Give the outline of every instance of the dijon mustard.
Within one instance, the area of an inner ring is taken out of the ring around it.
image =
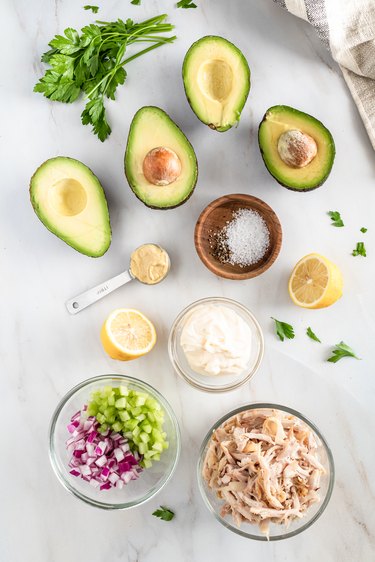
[[[141,282],[150,285],[158,283],[164,279],[168,273],[170,266],[169,256],[165,250],[156,244],[144,244],[132,252],[130,260],[130,270],[132,275]]]

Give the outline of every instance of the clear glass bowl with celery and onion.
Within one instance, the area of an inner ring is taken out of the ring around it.
[[[104,509],[125,509],[137,506],[149,500],[159,492],[170,479],[177,465],[180,451],[180,432],[176,417],[170,405],[160,393],[149,384],[129,376],[119,375],[103,375],[86,380],[71,389],[61,400],[52,417],[49,435],[49,448],[51,464],[58,479],[67,490],[86,503]]]

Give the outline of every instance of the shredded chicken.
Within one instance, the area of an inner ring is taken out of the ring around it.
[[[208,485],[224,502],[221,512],[221,516],[231,515],[238,526],[243,522],[258,524],[262,532],[268,536],[270,522],[289,525],[292,520],[303,517],[312,504],[321,501],[318,493],[321,476],[325,471],[318,458],[319,439],[306,424],[294,416],[278,410],[255,409],[242,412],[229,419],[214,432],[209,444],[203,468],[203,476]]]

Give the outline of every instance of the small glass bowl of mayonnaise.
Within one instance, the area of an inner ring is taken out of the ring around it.
[[[260,325],[252,313],[244,306],[236,301],[221,297],[213,297],[199,300],[191,304],[180,313],[173,324],[169,336],[168,349],[171,362],[176,372],[193,387],[208,392],[224,392],[238,388],[252,378],[260,366],[264,351],[264,339]]]

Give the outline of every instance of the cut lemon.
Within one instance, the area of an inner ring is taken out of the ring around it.
[[[300,260],[293,269],[289,282],[289,294],[294,303],[301,307],[315,309],[327,307],[333,304],[342,296],[343,288],[343,278],[341,272],[338,267],[329,260],[323,256],[318,254],[309,254]]]
[[[156,332],[152,323],[139,311],[132,309],[117,309],[110,314],[103,326],[101,332],[101,339],[104,349],[111,358],[125,361],[135,359],[148,353],[154,346],[156,342]]]

